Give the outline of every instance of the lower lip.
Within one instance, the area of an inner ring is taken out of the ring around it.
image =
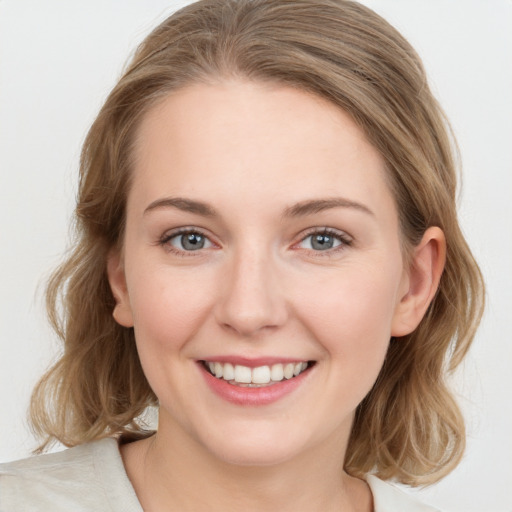
[[[207,384],[214,393],[223,399],[236,405],[249,406],[257,406],[270,404],[277,401],[296,390],[304,381],[308,376],[312,368],[307,369],[299,375],[288,380],[284,380],[267,386],[257,387],[244,387],[232,384],[225,380],[216,378],[204,368],[203,363],[199,362],[199,368],[205,379]]]

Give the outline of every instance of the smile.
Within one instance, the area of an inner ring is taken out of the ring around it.
[[[212,376],[238,386],[247,387],[258,387],[268,385],[272,385],[296,377],[306,370],[313,363],[305,361],[292,363],[279,363],[271,365],[265,365],[251,368],[243,365],[210,361],[203,361],[203,364]]]
[[[268,405],[281,400],[299,388],[307,389],[305,382],[311,381],[311,376],[317,366],[316,361],[278,360],[274,358],[248,359],[237,357],[225,356],[209,360],[197,360],[197,365],[207,385],[212,392],[221,399],[236,405],[247,407]]]

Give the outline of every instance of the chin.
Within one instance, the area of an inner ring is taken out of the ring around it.
[[[216,446],[211,452],[215,458],[227,464],[243,467],[251,467],[258,466],[262,467],[279,465],[293,459],[301,450],[295,450],[290,447],[280,447],[276,449],[275,444],[264,445],[257,443],[250,445],[242,442],[240,446],[232,446],[223,448]]]
[[[266,429],[262,428],[240,429],[237,435],[233,433],[233,429],[224,430],[216,436],[209,437],[208,442],[202,444],[215,458],[227,464],[239,466],[268,466],[277,465],[292,460],[307,449],[307,441],[300,432],[293,433],[288,430],[284,432],[278,428]],[[226,431],[232,433],[227,435]]]

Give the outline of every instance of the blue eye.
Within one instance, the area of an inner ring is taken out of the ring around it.
[[[350,240],[340,234],[326,230],[315,232],[307,236],[300,242],[299,246],[304,249],[309,249],[315,251],[325,251],[338,248],[343,245],[350,245]]]
[[[184,232],[178,233],[169,237],[165,242],[177,249],[181,251],[189,252],[211,247],[212,245],[209,239],[202,234],[198,232],[194,231]]]

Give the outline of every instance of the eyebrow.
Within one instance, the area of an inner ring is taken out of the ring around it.
[[[352,208],[373,216],[375,215],[368,207],[360,203],[343,198],[334,198],[308,200],[300,202],[286,209],[284,212],[284,217],[295,217],[304,216],[321,212],[329,209],[341,207],[342,208]]]
[[[352,208],[373,216],[375,215],[368,207],[360,203],[343,198],[328,198],[322,199],[305,200],[285,209],[282,217],[298,217],[310,215],[334,208]],[[178,197],[169,197],[153,201],[144,211],[144,215],[149,212],[161,208],[176,208],[183,211],[207,217],[217,217],[219,216],[215,209],[206,203],[199,201]]]
[[[205,203],[199,201],[177,197],[170,197],[168,198],[158,199],[150,204],[144,211],[144,215],[149,212],[156,209],[163,208],[173,207],[183,211],[200,215],[206,217],[214,217],[218,216],[217,212],[212,207]]]

